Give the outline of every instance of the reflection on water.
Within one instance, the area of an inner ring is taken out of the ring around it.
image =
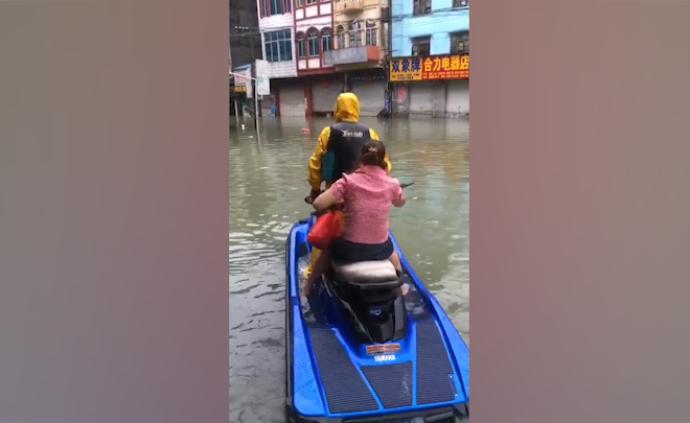
[[[268,118],[263,118],[258,136],[252,128],[252,122],[247,119],[245,131],[238,128],[231,117],[229,148],[229,223],[230,227],[229,242],[230,370],[230,422],[283,422],[284,386],[284,305],[285,285],[284,248],[286,238],[293,223],[311,212],[303,200],[309,189],[306,180],[306,166],[321,128],[333,122],[324,118],[308,122],[300,118]],[[373,119],[361,120],[376,130],[386,145],[392,161],[394,176],[405,182],[416,182],[406,190],[408,201],[404,208],[392,210],[391,226],[411,265],[442,304],[469,345],[469,120],[397,119],[389,122]],[[309,128],[310,134],[303,133],[303,128]]]

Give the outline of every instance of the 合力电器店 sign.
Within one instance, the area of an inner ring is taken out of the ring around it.
[[[446,80],[469,79],[469,55],[438,55],[440,56],[418,57],[414,57],[395,59],[390,60],[390,82],[433,80]]]

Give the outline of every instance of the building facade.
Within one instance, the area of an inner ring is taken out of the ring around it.
[[[352,91],[357,95],[360,101],[362,116],[376,116],[384,109],[387,89],[385,69],[386,50],[389,43],[387,35],[388,29],[387,17],[388,13],[388,0],[336,0],[333,6],[333,48],[324,55],[324,64],[332,66],[341,77],[343,91]]]
[[[425,115],[437,117],[469,115],[469,0],[402,0],[393,4],[392,13],[392,56],[389,66],[389,75],[392,82],[393,112],[397,115]]]
[[[269,78],[274,79],[297,77],[295,57],[293,6],[293,0],[256,0],[259,13],[259,28],[261,33],[263,57],[269,64]]]
[[[268,61],[267,75],[262,75],[270,80],[271,88],[271,95],[260,97],[260,104],[262,115],[270,115],[275,104],[275,113],[279,115],[280,105],[280,88],[286,86],[286,82],[297,79],[296,62],[294,21],[293,14],[293,0],[256,0],[256,6],[259,17],[259,31],[261,35],[261,48],[263,60]]]
[[[229,0],[229,25],[230,31],[229,38],[230,72],[235,73],[235,70],[241,70],[252,63],[255,58],[261,58],[262,53],[261,44],[261,38],[258,28],[258,11],[255,5],[251,2],[239,0]],[[237,80],[231,73],[229,79],[231,115],[235,113],[238,109],[241,115],[242,105],[248,103],[246,97],[246,82]]]
[[[386,107],[387,93],[387,57],[390,44],[388,35],[390,14],[387,0],[256,0],[247,4],[254,6],[257,24],[253,29],[244,22],[233,22],[233,9],[231,4],[231,67],[238,73],[249,76],[254,59],[262,59],[268,62],[267,74],[262,76],[270,79],[271,95],[259,97],[260,109],[259,114],[264,116],[274,113],[279,116],[296,117],[332,115],[337,97],[342,92],[351,91],[357,94],[360,100],[362,116],[376,116]],[[253,42],[255,48],[248,58],[236,58],[233,51],[237,42],[241,42],[248,53]],[[248,80],[240,76],[235,91],[239,94],[246,93]],[[244,101],[242,110],[254,109],[253,101]]]
[[[333,3],[329,0],[295,0],[295,7],[294,16],[296,36],[297,66],[297,71],[299,78],[299,89],[301,89],[305,104],[305,112],[307,116],[321,115],[333,112],[333,105],[339,93],[339,86],[334,89],[337,84],[337,80],[334,67],[325,62],[325,56],[327,52],[333,49]]]

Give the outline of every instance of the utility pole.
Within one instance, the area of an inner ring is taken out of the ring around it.
[[[254,107],[254,125],[258,134],[258,115],[259,111],[258,102],[257,86],[256,81],[256,60],[254,50],[253,35],[250,31],[250,47],[252,60],[251,67],[251,74],[252,78],[251,83],[253,88],[252,91],[254,99],[255,106]]]
[[[388,0],[387,5],[388,5],[387,28],[388,38],[386,60],[385,75],[387,86],[387,97],[388,107],[389,119],[393,119],[393,85],[390,79],[390,71],[392,55],[393,51],[392,44],[393,31],[392,30],[392,0]]]

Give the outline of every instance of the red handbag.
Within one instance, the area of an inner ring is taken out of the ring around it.
[[[334,239],[340,237],[342,234],[342,220],[341,213],[336,211],[330,211],[318,219],[317,221],[309,233],[307,239],[310,244],[320,250],[325,250],[329,248]]]

